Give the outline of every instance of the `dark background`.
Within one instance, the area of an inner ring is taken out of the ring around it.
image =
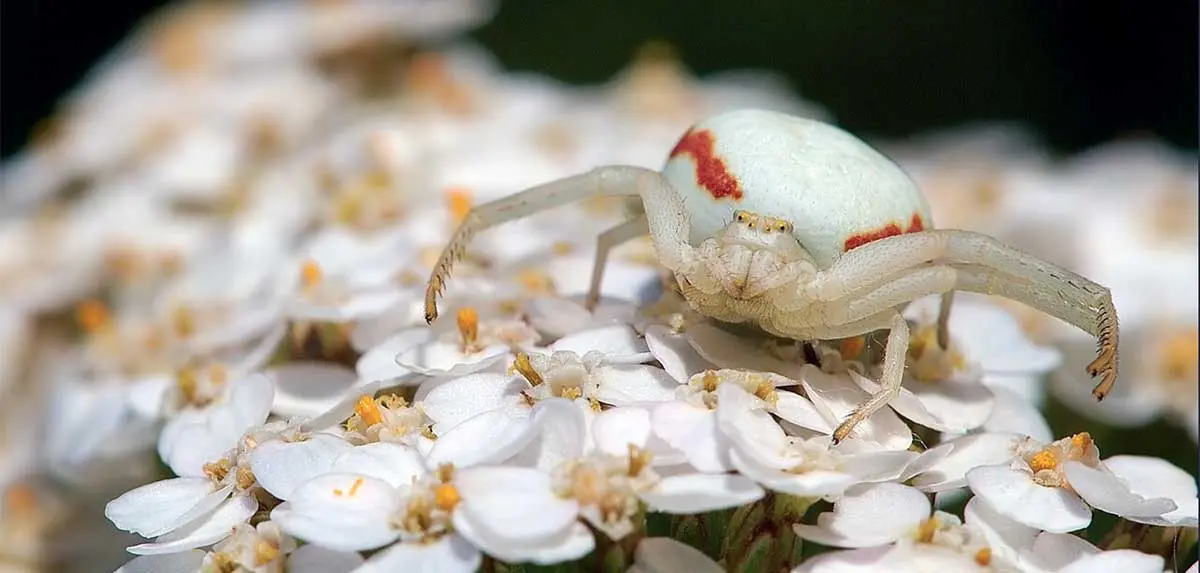
[[[626,65],[639,45],[654,38],[676,45],[686,63],[698,73],[741,67],[771,68],[784,73],[805,96],[826,106],[847,129],[869,134],[900,135],[977,120],[1019,119],[1034,125],[1057,150],[1070,152],[1117,137],[1154,134],[1187,149],[1197,148],[1197,1],[1056,2],[1052,0],[906,0],[810,1],[788,0],[507,0],[494,21],[473,34],[511,68],[537,71],[575,82],[602,82]],[[0,15],[0,87],[2,91],[0,153],[6,156],[23,145],[30,129],[109,47],[125,36],[140,17],[163,2],[131,0],[4,0]]]

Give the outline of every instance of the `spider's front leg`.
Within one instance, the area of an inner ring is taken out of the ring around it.
[[[645,210],[646,225],[654,242],[657,255],[662,264],[673,271],[683,270],[692,259],[691,248],[687,241],[689,230],[689,219],[681,199],[665,178],[657,171],[631,166],[609,166],[595,169],[589,172],[540,185],[474,208],[466,216],[441,254],[431,273],[425,292],[425,320],[431,324],[438,316],[436,303],[454,266],[462,257],[474,236],[480,231],[539,212],[592,197],[605,196],[640,196]]]
[[[899,312],[892,311],[878,316],[877,321],[887,321],[889,332],[885,348],[885,353],[879,383],[881,388],[856,408],[833,432],[833,443],[838,443],[848,437],[855,427],[884,407],[899,394],[902,385],[910,332],[906,321]]]

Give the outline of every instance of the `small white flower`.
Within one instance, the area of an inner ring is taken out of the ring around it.
[[[723,384],[718,387],[718,425],[731,443],[730,462],[740,473],[775,491],[805,497],[839,496],[848,487],[860,483],[887,481],[897,479],[917,454],[906,451],[866,451],[862,453],[846,454],[831,447],[830,436],[820,436],[806,439],[788,436],[767,411],[763,402],[735,384]]]
[[[973,492],[1006,517],[1029,526],[1053,532],[1064,533],[1084,528],[1090,523],[1092,507],[1139,522],[1196,525],[1195,483],[1179,469],[1151,458],[1119,457],[1113,467],[1101,462],[1097,448],[1086,432],[1045,444],[1029,439],[1017,444],[1014,455],[1004,464],[975,467],[966,473],[967,483]],[[1188,504],[1181,508],[1174,498]]]

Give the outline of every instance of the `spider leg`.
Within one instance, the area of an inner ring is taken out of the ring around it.
[[[938,345],[942,350],[946,350],[949,345],[949,323],[950,313],[954,298],[954,290],[950,290],[942,293],[936,325],[936,337]]]
[[[647,216],[643,214],[615,226],[605,231],[598,237],[592,272],[591,280],[585,302],[585,308],[590,311],[594,309],[599,299],[600,291],[609,254],[612,249],[630,240],[644,235],[650,231]]]
[[[690,256],[690,246],[687,242],[689,227],[688,215],[678,194],[660,173],[644,168],[629,166],[608,166],[534,187],[474,208],[464,218],[438,259],[427,283],[425,297],[425,316],[427,323],[432,323],[438,316],[436,304],[454,265],[460,260],[475,234],[483,230],[545,210],[597,196],[640,196],[646,212],[648,226],[661,264],[673,270],[681,269]]]
[[[995,294],[1025,303],[1071,324],[1097,338],[1097,357],[1087,368],[1090,375],[1102,377],[1092,392],[1097,399],[1104,399],[1115,382],[1118,366],[1118,326],[1117,315],[1108,289],[1072,272],[1012,248],[987,235],[957,230],[933,230],[885,238],[849,251],[807,285],[801,286],[800,301],[829,303],[840,300],[848,301],[841,311],[847,314],[831,321],[844,322],[888,308],[901,291],[885,285],[898,281],[913,284],[902,273],[912,269],[945,267],[968,273],[944,288],[931,285],[913,288],[911,300],[920,296],[945,293],[952,289]],[[949,312],[945,309],[939,317],[939,328],[943,328]],[[925,266],[926,261],[944,264]]]
[[[838,443],[847,438],[856,426],[884,407],[899,394],[902,384],[910,333],[907,323],[899,312],[892,310],[880,381],[881,388],[852,412],[833,432],[833,443]]]

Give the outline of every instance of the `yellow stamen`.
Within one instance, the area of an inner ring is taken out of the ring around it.
[[[755,396],[774,407],[778,401],[778,394],[773,384],[769,380],[763,379],[757,382],[753,392]]]
[[[478,335],[479,319],[477,311],[471,307],[464,307],[457,312],[457,324],[462,340],[464,351],[468,350],[474,347],[478,339]]]
[[[171,326],[177,336],[181,338],[189,338],[195,333],[196,329],[194,317],[190,310],[185,306],[180,305],[174,308],[171,313]]]
[[[197,403],[198,387],[197,372],[192,368],[186,367],[177,372],[176,377],[176,385],[182,395],[187,403]]]
[[[559,396],[570,400],[574,400],[582,397],[582,391],[579,387],[573,386],[568,386],[562,388],[559,393]]]
[[[348,494],[350,496],[354,496],[357,492],[364,482],[363,478],[356,478],[351,487]]]
[[[1058,466],[1058,459],[1056,454],[1047,448],[1036,453],[1030,458],[1029,463],[1031,470],[1035,473],[1045,470],[1052,470]]]
[[[255,551],[255,562],[257,566],[264,566],[278,558],[281,552],[278,547],[266,541],[260,541],[256,544]]]
[[[84,331],[88,333],[94,333],[108,326],[111,321],[111,317],[108,307],[102,302],[95,300],[89,300],[80,304],[76,309],[76,317],[79,324]]]
[[[367,427],[383,423],[383,418],[382,413],[377,402],[369,395],[363,395],[358,400],[355,405],[354,411]]]
[[[218,363],[214,363],[209,366],[209,377],[214,385],[222,386],[228,382],[228,369],[224,364]]]
[[[444,483],[434,487],[434,502],[436,507],[444,511],[450,511],[461,501],[461,497],[454,484]]]
[[[347,191],[340,194],[334,199],[333,208],[334,212],[333,216],[335,221],[347,225],[351,225],[358,221],[364,210],[364,202],[361,193],[351,191]]]
[[[518,352],[515,357],[513,364],[508,371],[510,374],[515,373],[521,374],[533,387],[541,384],[545,381],[542,377],[531,364],[529,356],[523,352]]]
[[[708,370],[704,372],[702,379],[703,390],[707,392],[715,392],[721,380],[714,370]]]
[[[552,252],[556,255],[566,255],[574,252],[576,246],[572,243],[564,240],[554,241],[552,245]]]
[[[240,467],[237,471],[235,481],[238,488],[242,490],[246,490],[254,486],[256,482],[256,479],[252,471],[248,468],[244,467]]]
[[[990,548],[985,547],[978,550],[974,556],[975,562],[979,565],[985,567],[989,566],[991,562],[992,553]]]
[[[841,341],[839,350],[842,358],[845,360],[851,360],[859,357],[862,353],[866,346],[866,339],[863,335],[851,338],[845,339]]]
[[[630,477],[636,477],[649,465],[652,459],[652,453],[646,450],[644,450],[631,443],[628,446],[628,461],[629,465],[627,475]]]
[[[302,284],[305,288],[310,288],[320,283],[323,279],[323,272],[319,264],[311,258],[302,263],[300,275]]]
[[[452,187],[445,190],[444,194],[445,196],[446,207],[450,214],[452,220],[456,225],[462,223],[473,207],[473,200],[470,190],[462,187]]]
[[[439,482],[446,483],[452,481],[455,470],[454,464],[449,463],[445,463],[439,465],[435,472],[435,476]]]
[[[931,517],[919,523],[916,538],[919,543],[932,543],[934,535],[939,527],[939,523],[936,518]]]
[[[535,294],[555,294],[556,287],[551,276],[544,269],[535,269],[534,268],[521,270],[517,275],[517,279],[527,292]]]
[[[1195,381],[1200,370],[1200,329],[1193,327],[1169,337],[1162,346],[1160,352],[1161,376],[1169,381]]]

